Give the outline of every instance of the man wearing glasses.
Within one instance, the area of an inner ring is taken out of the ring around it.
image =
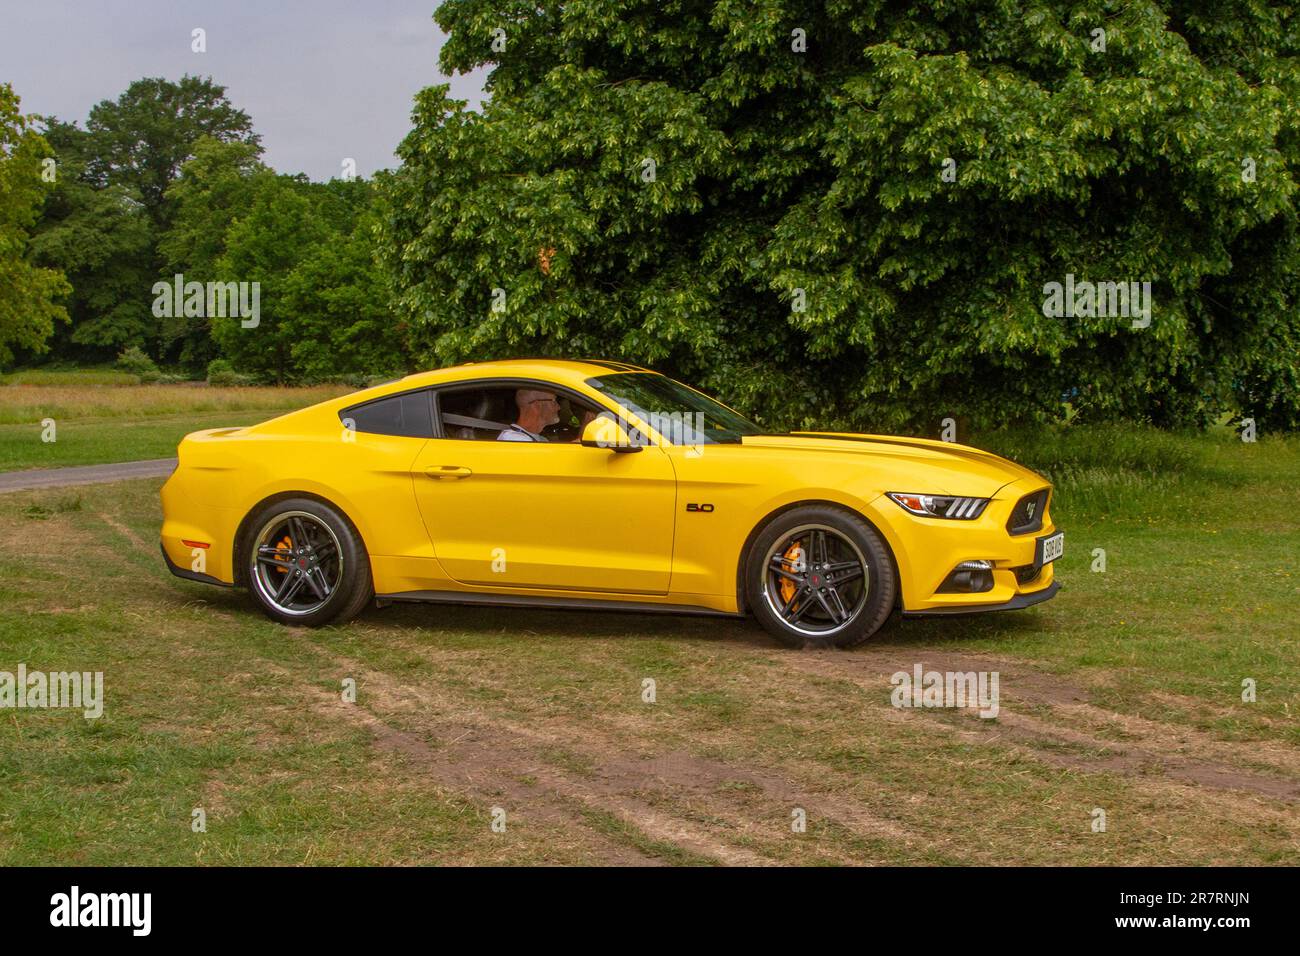
[[[528,389],[519,389],[515,396],[519,412],[517,421],[498,434],[497,441],[523,441],[544,442],[548,440],[540,434],[542,429],[559,421],[559,403],[554,393],[540,390]]]

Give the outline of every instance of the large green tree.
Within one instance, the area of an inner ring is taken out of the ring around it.
[[[50,185],[50,177],[58,168],[43,162],[52,157],[48,143],[32,127],[32,119],[20,113],[20,100],[9,84],[0,84],[0,364],[11,361],[15,346],[36,353],[43,352],[56,320],[67,320],[67,313],[61,301],[71,290],[62,272],[34,264],[29,257],[30,232]]]
[[[373,261],[373,216],[361,215],[351,233],[337,234],[314,246],[284,279],[284,323],[294,341],[290,348],[295,377],[306,382],[333,379],[359,380],[399,375],[412,370],[406,351],[403,325],[394,319],[387,306],[387,292],[381,271]]]
[[[181,174],[168,189],[165,197],[172,207],[170,226],[157,243],[164,276],[179,274],[198,281],[216,281],[226,247],[226,237],[233,224],[245,215],[276,173],[260,162],[256,145],[240,141],[225,142],[204,136],[194,145],[194,157],[183,165]],[[183,366],[200,371],[219,353],[212,336],[211,319],[174,315],[160,320],[164,354],[175,354]]]
[[[240,318],[211,319],[212,335],[221,352],[239,371],[277,382],[299,382],[341,378],[360,379],[402,371],[407,367],[402,328],[386,308],[386,287],[373,255],[373,185],[364,180],[311,183],[300,177],[269,174],[255,177],[244,197],[244,209],[225,230],[213,273],[225,281],[259,283],[260,318],[255,328]]]
[[[231,360],[237,370],[277,382],[294,380],[293,348],[298,338],[286,320],[285,279],[312,246],[326,238],[329,232],[308,197],[305,183],[288,176],[274,176],[258,179],[248,211],[231,224],[225,235],[223,251],[216,266],[217,279],[257,284],[259,313],[256,326],[249,326],[247,318],[212,318],[212,334],[223,356]]]
[[[53,358],[83,361],[103,361],[132,345],[153,351],[158,338],[158,322],[150,313],[148,292],[153,279],[152,229],[137,194],[121,185],[95,186],[87,172],[89,135],[72,124],[49,119],[45,136],[57,159],[55,181],[34,234],[31,248],[34,261],[62,271],[73,287],[68,302],[70,324],[57,327],[49,344]]]
[[[476,112],[437,85],[418,94],[400,169],[386,191],[380,247],[418,356],[429,363],[522,352],[610,355],[667,368],[712,387],[774,425],[931,426],[942,416],[967,413],[978,423],[1075,415],[1189,423],[1232,409],[1279,427],[1300,427],[1296,372],[1300,325],[1300,236],[1296,228],[1300,20],[1290,5],[1152,2],[874,2],[859,0],[446,0],[434,16],[449,36],[441,55],[446,71],[490,66],[489,100]],[[1048,283],[1151,282],[1150,325],[1139,316],[1047,316]]]
[[[241,142],[260,150],[260,137],[252,131],[252,122],[248,114],[232,105],[225,95],[225,88],[208,78],[185,75],[178,82],[156,77],[136,80],[115,100],[101,102],[91,109],[86,128],[91,136],[90,171],[101,184],[119,184],[135,191],[159,231],[169,224],[171,206],[167,199],[167,190],[179,175],[183,164],[193,157],[195,146],[201,138]]]
[[[133,345],[161,360],[176,360],[200,370],[216,352],[205,323],[154,317],[151,311],[153,282],[168,276],[177,251],[160,248],[166,241],[176,248],[194,240],[199,225],[210,227],[206,241],[219,243],[230,223],[226,194],[209,197],[207,221],[196,225],[193,209],[177,236],[173,221],[187,190],[173,191],[185,164],[195,159],[202,142],[230,151],[204,160],[219,170],[224,163],[259,165],[260,144],[247,114],[230,104],[223,87],[206,78],[185,76],[178,81],[150,77],[133,82],[116,100],[106,100],[93,107],[85,130],[54,118],[47,119],[47,138],[58,160],[58,178],[35,229],[33,256],[39,263],[63,270],[72,282],[70,328],[58,331],[50,344],[56,357],[100,362]],[[191,263],[200,282],[213,278],[202,271],[211,266],[216,256],[195,255]],[[189,193],[206,188],[206,183],[190,184]]]

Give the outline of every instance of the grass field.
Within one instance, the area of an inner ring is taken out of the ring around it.
[[[91,368],[89,369],[28,369],[0,375],[0,386],[18,385],[29,386],[132,386],[140,383],[140,376],[122,370],[110,368]]]
[[[902,622],[852,653],[782,651],[751,623],[703,619],[405,606],[368,611],[349,625],[310,631],[277,626],[251,610],[242,594],[172,579],[157,554],[158,481],[0,495],[0,670],[103,670],[106,714],[94,723],[71,711],[0,710],[0,864],[375,863],[1276,864],[1300,862],[1300,574],[1299,442],[1163,435],[1136,429],[1073,430],[1056,437],[996,434],[985,441],[1052,473],[1059,486],[1054,511],[1068,533],[1058,599],[1028,611],[964,619]],[[992,721],[968,712],[891,708],[889,675],[918,663],[935,670],[998,670],[1002,712]],[[1258,701],[1241,701],[1242,679],[1256,680]],[[791,832],[794,809],[807,811],[807,833]],[[657,702],[642,702],[643,679],[656,680]],[[194,809],[207,812],[207,832],[191,832]],[[344,679],[357,681],[356,703],[340,699]],[[1106,810],[1106,832],[1092,832],[1094,808]],[[505,811],[505,832],[492,831],[493,807]],[[1106,550],[1106,571],[1092,572],[1095,548]]]
[[[0,471],[173,457],[178,441],[188,432],[204,428],[247,425],[345,393],[347,386],[326,386],[313,388],[211,387],[204,385],[136,385],[108,380],[123,373],[44,373],[39,377],[16,375],[14,383],[0,385]],[[46,419],[53,419],[55,442],[43,441]]]

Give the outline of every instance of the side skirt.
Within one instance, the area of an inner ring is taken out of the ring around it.
[[[633,601],[617,601],[577,598],[560,598],[540,596],[485,594],[446,591],[422,590],[376,595],[376,600],[381,606],[390,603],[428,603],[479,606],[496,606],[667,614],[740,618],[746,615],[680,604],[661,604]]]

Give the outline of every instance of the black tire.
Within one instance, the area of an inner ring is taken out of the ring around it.
[[[759,623],[780,642],[790,647],[849,648],[866,641],[886,623],[895,607],[897,578],[891,556],[883,539],[863,518],[849,511],[830,506],[809,505],[781,513],[759,532],[747,553],[744,578],[748,605]],[[855,564],[862,569],[857,575],[850,567]]]
[[[332,506],[316,499],[291,498],[275,501],[258,509],[248,520],[240,553],[243,577],[253,603],[269,617],[284,624],[312,627],[348,620],[361,611],[374,594],[369,557],[360,536],[349,520]]]

